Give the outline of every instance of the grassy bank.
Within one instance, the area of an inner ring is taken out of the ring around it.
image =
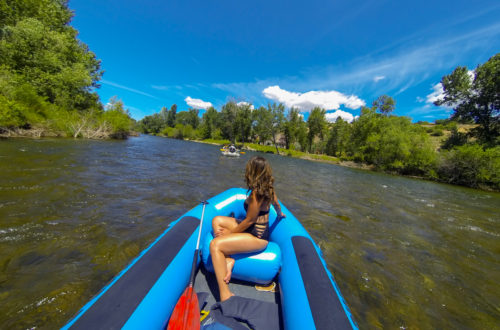
[[[278,148],[279,153],[281,156],[285,156],[303,159],[307,160],[318,161],[339,165],[354,168],[358,168],[370,170],[374,170],[373,166],[365,164],[358,163],[351,161],[347,161],[341,160],[337,157],[334,157],[322,154],[315,154],[303,152],[295,150],[286,149],[282,148]],[[256,143],[245,143],[242,148],[242,150],[246,150],[259,152],[266,153],[276,154],[276,146],[254,144]],[[211,144],[216,145],[226,145],[230,144],[230,140],[224,140],[207,139],[203,140],[192,140],[196,142]]]
[[[289,150],[282,148],[278,148],[280,155],[308,160],[317,161],[353,168],[382,172],[390,174],[444,183],[451,183],[446,176],[423,176],[407,175],[392,171],[384,171],[374,166],[369,164],[342,159],[322,154],[314,154],[293,150]],[[473,168],[476,166],[468,166],[472,168],[469,170],[470,174],[469,182],[463,181],[460,185],[476,188],[489,191],[499,191],[498,185],[494,184],[482,184],[474,181],[478,175],[474,174],[479,170]],[[245,143],[241,150],[248,150],[266,153],[276,154],[276,146],[263,145],[252,143]],[[220,140],[208,139],[206,140],[192,140],[198,142],[219,145],[229,144],[230,140]],[[490,156],[497,160],[491,163],[497,165],[490,169],[492,174],[487,174],[492,177],[487,179],[495,183],[495,173],[498,173],[498,157]],[[452,159],[451,163],[459,163],[464,162],[470,164],[469,157],[459,161]],[[447,153],[445,157],[456,157],[458,156],[463,158],[460,154],[452,153]],[[462,168],[452,169],[452,172],[461,172]],[[438,139],[444,139],[440,135]],[[466,150],[466,154],[472,153]]]

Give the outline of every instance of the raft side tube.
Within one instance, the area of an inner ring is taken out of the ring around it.
[[[349,311],[344,309],[344,303],[339,295],[337,287],[332,286],[331,279],[310,239],[302,236],[292,236],[292,244],[296,255],[297,261],[304,285],[316,329],[332,329],[332,324],[334,329],[350,329],[355,328],[350,315]]]
[[[190,216],[185,216],[171,224],[167,230],[161,235],[105,287],[101,292],[82,308],[76,316],[62,328],[65,329],[107,329],[123,327],[127,321],[164,271],[168,268],[181,249],[186,245],[186,241],[193,235],[201,220]],[[162,324],[166,321],[162,315],[156,316],[160,319],[156,323]],[[155,318],[155,314],[149,313],[148,318]]]
[[[324,320],[316,314],[314,302],[310,302],[311,291],[316,289],[306,288],[306,282],[314,282],[320,280],[315,278],[316,274],[303,274],[299,260],[302,264],[309,258],[316,260],[315,265],[320,271],[322,278],[321,282],[327,289],[332,300],[338,300],[341,304],[331,308],[337,308],[328,312],[341,315],[345,313],[351,328],[358,329],[352,317],[349,308],[345,303],[340,291],[327,267],[326,263],[321,256],[321,251],[312,238],[299,221],[284,205],[280,203],[282,211],[287,217],[278,221],[271,235],[271,239],[279,244],[282,252],[282,268],[279,275],[280,291],[285,329],[298,329],[321,328]],[[291,239],[296,236],[309,241],[306,247],[295,245]],[[327,329],[332,329],[332,323],[325,322]],[[322,304],[323,297],[315,303]]]

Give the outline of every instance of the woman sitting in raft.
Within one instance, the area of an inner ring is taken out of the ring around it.
[[[270,205],[273,205],[279,217],[285,217],[281,210],[273,185],[274,180],[271,168],[268,162],[262,157],[258,156],[250,159],[246,165],[245,180],[250,194],[244,203],[244,207],[247,213],[244,220],[237,220],[233,217],[219,216],[214,217],[212,221],[213,232],[215,237],[210,244],[210,251],[213,265],[219,289],[221,303],[233,295],[228,286],[235,260],[229,256],[233,254],[244,253],[258,251],[263,249],[268,245],[269,231],[269,217]]]

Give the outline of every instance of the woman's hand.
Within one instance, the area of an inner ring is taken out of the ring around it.
[[[230,233],[232,232],[228,229],[223,228],[219,228],[215,233],[214,231],[214,237],[217,237],[229,234]]]

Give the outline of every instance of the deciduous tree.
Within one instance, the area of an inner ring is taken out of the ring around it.
[[[490,58],[487,62],[479,66],[472,73],[465,67],[458,67],[449,75],[444,76],[441,81],[443,87],[444,95],[443,99],[436,101],[435,105],[446,105],[455,108],[451,119],[473,120],[478,126],[471,132],[473,136],[477,137],[479,141],[490,145],[499,145],[500,129],[499,113],[500,109],[500,53]]]

